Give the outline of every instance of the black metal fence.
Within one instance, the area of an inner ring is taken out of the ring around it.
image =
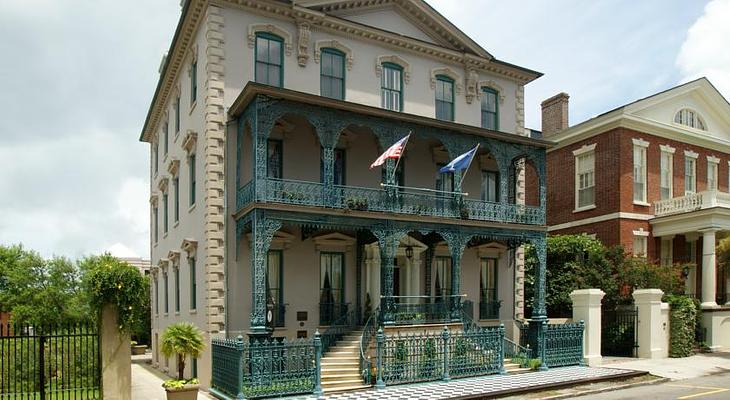
[[[637,340],[637,328],[638,314],[637,309],[633,306],[621,306],[612,310],[603,310],[602,315],[601,350],[601,354],[604,355],[627,357],[636,357],[638,345]]]
[[[0,398],[3,399],[80,400],[101,398],[99,333],[95,324],[79,324],[60,326],[0,325]]]

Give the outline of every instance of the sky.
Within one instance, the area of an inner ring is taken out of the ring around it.
[[[137,141],[156,85],[162,55],[168,48],[180,13],[179,0],[0,0],[0,245],[21,244],[46,256],[56,255],[76,258],[109,250],[116,255],[149,257],[149,145]],[[525,89],[526,127],[540,129],[540,101],[560,92],[569,92],[571,125],[626,103],[701,76],[707,76],[728,99],[730,93],[730,0],[592,0],[427,0],[430,4],[497,58],[545,73]]]

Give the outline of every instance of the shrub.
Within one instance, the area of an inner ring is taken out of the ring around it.
[[[665,299],[670,305],[670,341],[669,356],[677,358],[691,356],[695,337],[697,308],[694,301],[688,297],[669,295]]]
[[[204,346],[202,334],[200,330],[192,324],[187,322],[180,322],[168,326],[163,333],[161,339],[161,352],[167,357],[176,356],[177,360],[178,380],[184,380],[183,375],[185,367],[185,359],[189,356],[193,358],[198,358],[203,350]],[[170,387],[171,382],[166,382],[164,387]]]

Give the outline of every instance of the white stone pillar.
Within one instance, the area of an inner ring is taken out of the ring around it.
[[[116,308],[110,305],[105,305],[102,310],[101,317],[100,339],[102,387],[102,394],[104,399],[113,400],[131,400],[131,353],[130,338],[129,334],[120,332],[118,328],[118,314]]]
[[[659,289],[640,289],[633,292],[634,301],[638,311],[638,357],[651,359],[660,358],[665,351],[662,346],[662,340],[661,303],[661,299],[664,293]]]
[[[716,229],[709,229],[701,231],[703,235],[702,270],[702,285],[701,308],[705,309],[710,308],[716,308],[717,304],[715,300],[716,288],[716,265],[715,242],[715,237]]]
[[[589,366],[598,366],[602,363],[601,346],[601,332],[602,328],[601,315],[601,301],[605,294],[601,289],[583,289],[581,290],[574,290],[570,295],[573,305],[573,321],[576,322],[583,320],[585,324],[583,346],[584,362]]]

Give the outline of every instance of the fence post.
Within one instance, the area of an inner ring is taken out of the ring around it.
[[[581,336],[580,335],[581,342],[580,348],[585,350],[585,345],[584,341],[586,328],[585,327],[585,322],[584,320],[580,320]],[[587,364],[582,356],[579,363],[580,366],[584,366]]]
[[[498,338],[499,344],[499,374],[506,374],[506,371],[504,367],[504,351],[505,333],[505,329],[504,324],[500,323],[499,328],[499,340]]]
[[[660,358],[666,358],[667,349],[663,348],[662,337],[661,331],[663,327],[660,320],[661,316],[661,299],[664,293],[659,289],[638,289],[632,293],[638,313],[637,317],[638,321],[638,357],[651,359]]]
[[[41,400],[45,399],[45,353],[44,355],[45,339],[44,332],[41,330],[39,338],[39,360],[38,364],[39,372],[39,384],[40,398]]]
[[[101,370],[102,398],[106,400],[131,400],[131,347],[129,334],[120,332],[118,322],[118,313],[115,307],[111,305],[105,305],[101,312],[100,342],[101,356]]]
[[[243,378],[244,360],[244,343],[242,335],[238,335],[236,339],[236,349],[238,353],[238,362],[237,375],[238,377],[236,385],[237,385],[237,394],[236,398],[240,400],[245,399],[243,392]]]
[[[445,326],[442,332],[443,348],[442,354],[443,354],[443,370],[442,381],[450,381],[449,370],[449,331],[447,326]]]
[[[538,335],[539,351],[539,357],[541,361],[541,366],[540,364],[539,370],[543,371],[548,370],[548,366],[546,362],[547,333],[548,323],[546,320],[543,320],[540,325],[537,335]]]
[[[599,366],[602,362],[601,348],[602,334],[602,325],[601,302],[606,293],[599,289],[582,289],[573,291],[569,294],[573,305],[573,321],[585,321],[585,325],[583,339],[583,362],[589,366]]]
[[[317,328],[315,332],[314,342],[315,356],[315,381],[314,394],[318,397],[322,396],[323,393],[321,383],[321,366],[322,348],[322,344],[321,335]]]
[[[385,388],[385,383],[383,379],[382,372],[382,349],[384,342],[384,334],[381,326],[378,330],[376,335],[377,351],[377,372],[376,389],[381,389]]]

